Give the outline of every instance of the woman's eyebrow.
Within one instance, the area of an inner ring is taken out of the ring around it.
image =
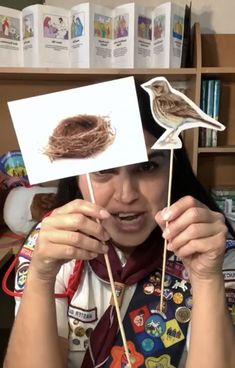
[[[163,158],[167,156],[166,155],[164,151],[158,150],[150,150],[152,151],[148,152],[148,159],[150,160],[154,158],[163,157]]]

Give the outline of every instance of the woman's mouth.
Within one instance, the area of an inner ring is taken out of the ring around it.
[[[143,226],[145,221],[145,217],[146,217],[144,212],[140,212],[136,213],[132,212],[128,212],[123,213],[121,212],[119,213],[113,214],[113,218],[115,222],[115,224],[119,229],[121,231],[136,231],[140,230]]]

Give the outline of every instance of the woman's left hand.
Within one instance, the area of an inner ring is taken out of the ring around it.
[[[162,229],[163,233],[163,237],[167,240],[167,249],[173,252],[181,258],[189,274],[190,279],[194,278],[205,279],[210,279],[221,273],[225,248],[226,235],[227,231],[223,214],[212,211],[199,201],[190,196],[186,196],[177,201],[168,208],[166,208],[156,214],[155,218],[157,222]]]

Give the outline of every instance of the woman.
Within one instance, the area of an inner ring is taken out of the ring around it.
[[[127,362],[119,334],[115,309],[110,303],[111,293],[103,254],[108,253],[114,278],[122,290],[125,285],[121,311],[132,367],[216,367],[233,368],[235,359],[234,344],[235,340],[234,331],[225,301],[225,293],[222,269],[224,258],[227,229],[234,235],[230,226],[194,176],[184,149],[175,150],[171,207],[166,209],[168,184],[169,154],[167,150],[151,152],[151,147],[163,132],[152,118],[147,94],[138,87],[137,91],[149,160],[148,162],[102,171],[91,174],[96,204],[90,203],[90,196],[85,176],[63,179],[59,184],[56,209],[42,221],[37,242],[29,269],[27,281],[11,336],[5,362],[5,368],[38,367],[125,367]],[[55,301],[54,292],[63,293],[73,273],[76,259],[85,260],[80,282],[70,294],[71,299],[62,298]],[[159,301],[163,244],[164,238],[168,240],[167,273],[164,282],[164,309],[159,313]],[[190,317],[189,351],[184,361],[184,353],[187,331]],[[19,268],[26,270],[28,253],[23,251]],[[231,249],[227,254],[226,266],[231,269],[229,262],[234,253]],[[33,247],[35,240],[32,236],[26,244],[28,250]],[[16,288],[19,287],[16,276]],[[175,256],[182,258],[182,263]],[[193,292],[193,309],[191,292]]]

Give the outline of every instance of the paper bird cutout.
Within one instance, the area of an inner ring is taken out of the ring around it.
[[[182,147],[182,143],[179,137],[181,131],[192,128],[201,127],[217,130],[221,131],[225,129],[225,126],[202,111],[197,105],[181,92],[172,87],[166,78],[162,77],[156,77],[144,83],[140,86],[149,94],[152,114],[155,121],[162,127],[166,129],[162,136],[160,137],[152,147],[152,149],[176,149]]]

